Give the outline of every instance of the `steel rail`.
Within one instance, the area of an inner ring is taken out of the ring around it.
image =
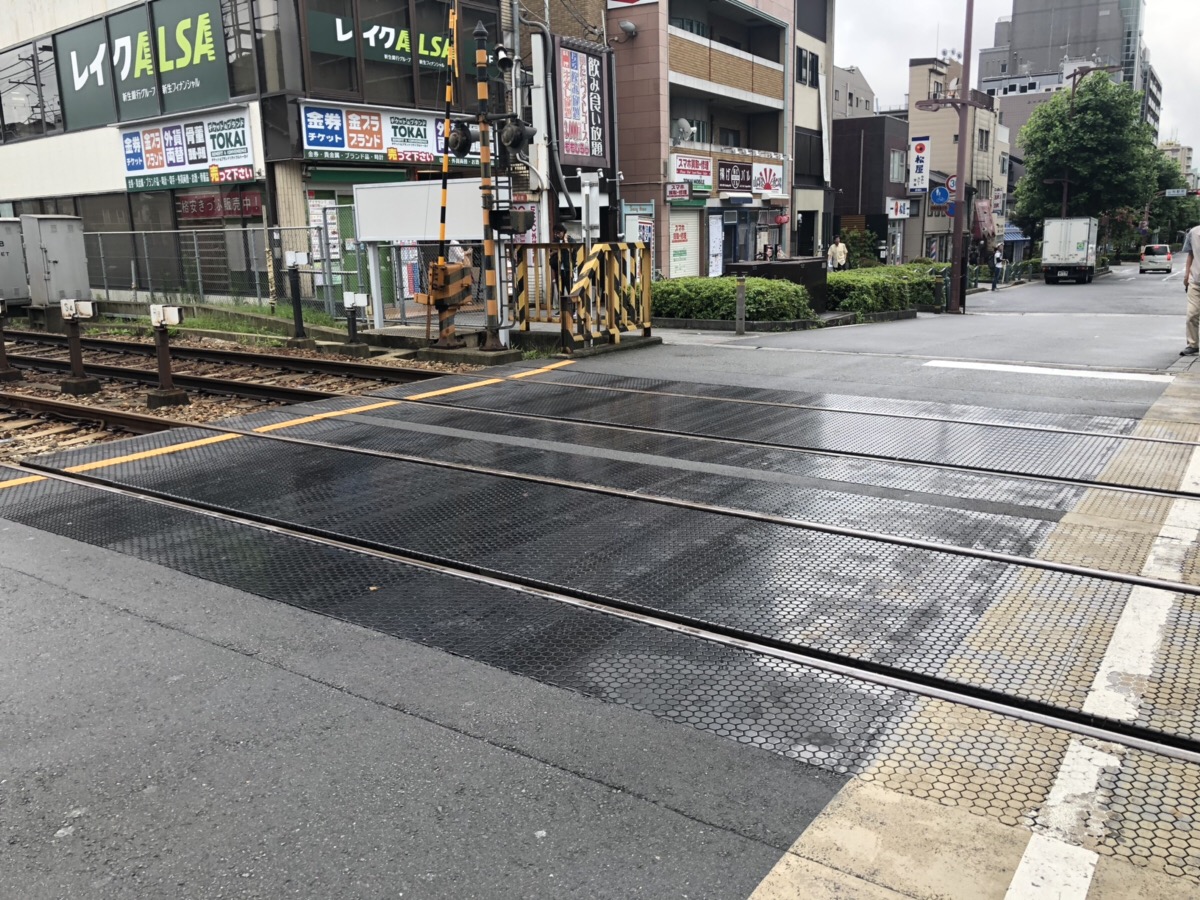
[[[607,597],[493,569],[415,551],[398,552],[384,544],[361,539],[349,539],[316,527],[286,522],[195,500],[186,502],[151,489],[119,487],[87,474],[66,474],[33,466],[20,468],[59,481],[78,484],[133,499],[139,499],[343,551],[368,556],[489,585],[509,589],[748,652],[766,656],[867,683],[990,712],[1019,720],[1200,765],[1200,741],[1127,722],[1117,721],[1036,700],[1021,698],[988,688],[964,684],[940,677],[912,672],[898,667],[799,646],[790,642],[664,610],[658,610],[617,598]]]
[[[194,424],[169,418],[137,413],[100,406],[91,406],[8,392],[0,392],[0,407],[47,415],[66,420],[93,422],[136,434],[148,434],[179,427],[190,427]]]
[[[180,374],[172,374],[176,386],[206,393],[275,401],[291,404],[347,396],[336,392],[263,384],[247,381]],[[160,379],[156,370],[131,368],[94,363],[85,363],[85,370],[90,374],[115,380],[157,385]],[[29,357],[8,353],[8,360],[13,367],[54,372],[70,372],[70,360]]]
[[[1174,499],[1198,499],[1200,493],[1098,481],[1088,479],[1034,474],[1021,471],[936,462],[846,450],[835,450],[775,443],[768,441],[680,431],[652,426],[604,422],[568,415],[552,415],[516,409],[499,409],[460,402],[464,397],[460,393],[458,402],[433,397],[416,400],[397,398],[405,401],[454,410],[514,418],[524,418],[621,431],[653,434],[695,441],[755,447],[771,450],[844,459],[854,459],[954,472],[962,472],[1086,488],[1107,490]],[[1097,434],[1089,436],[1120,439],[1120,435]]]
[[[175,359],[230,364],[241,364],[290,371],[351,377],[393,383],[409,383],[445,376],[444,372],[423,369],[373,365],[327,359],[286,356],[237,350],[172,346],[171,355]],[[89,336],[82,339],[83,349],[151,356],[155,353],[155,345]],[[10,341],[51,346],[66,346],[66,337],[62,335],[6,330],[5,335]]]

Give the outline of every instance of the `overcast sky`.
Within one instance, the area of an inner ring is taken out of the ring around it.
[[[911,58],[937,55],[943,49],[963,50],[966,0],[910,0],[904,4],[880,0],[836,0],[835,63],[842,67],[857,65],[871,85],[884,109],[902,106],[907,88],[907,61]],[[1147,0],[1144,39],[1163,85],[1163,110],[1159,139],[1176,138],[1195,149],[1200,166],[1200,4],[1194,0]],[[977,86],[978,50],[993,47],[995,21],[1012,13],[1012,0],[975,0],[972,80]]]

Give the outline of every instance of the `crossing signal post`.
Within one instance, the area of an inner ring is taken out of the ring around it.
[[[489,95],[487,29],[480,20],[473,31],[476,44],[476,66],[477,94],[479,102],[478,122],[481,168],[481,193],[484,241],[482,266],[485,280],[486,334],[482,351],[497,351],[505,349],[499,337],[499,311],[494,234],[491,221],[493,194],[490,137],[491,126],[488,115]]]

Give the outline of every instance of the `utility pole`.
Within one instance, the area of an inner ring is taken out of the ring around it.
[[[955,194],[955,209],[952,254],[952,279],[950,296],[947,308],[947,312],[958,314],[964,312],[966,260],[964,238],[968,211],[966,205],[967,160],[969,146],[973,146],[973,136],[970,132],[969,113],[970,108],[986,108],[987,104],[970,98],[973,17],[974,11],[974,0],[967,0],[962,75],[958,98],[933,98],[916,102],[916,108],[925,111],[933,111],[948,107],[957,109],[959,116],[959,143],[957,157],[958,179]]]

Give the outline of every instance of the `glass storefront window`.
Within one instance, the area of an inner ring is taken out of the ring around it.
[[[53,44],[43,39],[36,47],[41,120],[43,133],[62,131],[63,119]]]
[[[414,50],[420,51],[421,35],[411,35],[408,4],[398,4],[392,0],[359,0],[364,74],[364,98],[367,102],[385,105],[411,106],[416,103],[413,68]],[[438,4],[423,0],[421,6]]]
[[[231,97],[253,94],[258,90],[255,68],[255,32],[251,0],[221,0],[223,18],[225,43],[229,72],[229,92]]]
[[[336,94],[352,94],[359,92],[358,65],[358,37],[355,24],[353,0],[305,0],[309,71],[311,92],[324,92]]]

